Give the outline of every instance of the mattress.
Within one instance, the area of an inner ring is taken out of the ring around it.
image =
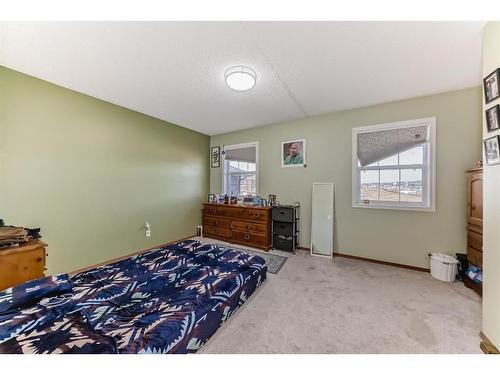
[[[193,353],[203,346],[222,324],[227,321],[261,284],[266,278],[267,267],[263,258],[223,246],[187,240],[165,246],[113,263],[80,273],[71,277],[65,274],[37,279],[0,292],[0,353]]]

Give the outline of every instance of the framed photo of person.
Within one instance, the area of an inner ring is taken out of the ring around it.
[[[500,105],[496,105],[486,110],[485,115],[486,119],[486,123],[488,132],[491,132],[499,129],[500,127]]]
[[[492,101],[500,96],[499,82],[500,80],[500,69],[498,68],[488,75],[483,81],[485,100],[486,104]]]
[[[500,162],[500,139],[499,135],[495,136],[484,140],[485,155],[486,165],[490,165],[499,164]]]
[[[303,138],[302,140],[294,140],[290,141],[282,142],[281,147],[281,161],[282,167],[302,167],[306,166],[306,142]]]
[[[220,166],[220,146],[213,146],[215,147],[211,147],[211,167],[214,168],[219,168]]]

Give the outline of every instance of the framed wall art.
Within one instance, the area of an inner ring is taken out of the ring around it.
[[[215,147],[211,147],[211,167],[214,168],[219,168],[220,166],[220,146],[213,146]]]
[[[306,142],[303,138],[302,140],[297,140],[282,142],[281,147],[281,159],[282,167],[302,167],[306,165]]]
[[[500,97],[499,80],[500,82],[500,69],[498,68],[483,79],[483,84],[485,99],[486,104]]]
[[[492,165],[499,164],[500,162],[500,139],[499,134],[495,136],[490,138],[485,139],[484,142],[485,155],[486,165]]]
[[[491,132],[499,129],[500,127],[500,105],[498,104],[486,110],[485,113],[486,123],[488,132]]]

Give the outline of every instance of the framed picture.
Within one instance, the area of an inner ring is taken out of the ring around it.
[[[499,149],[500,145],[500,137],[497,135],[495,136],[484,140],[485,156],[486,164],[489,165],[499,164],[500,162],[500,153]]]
[[[211,147],[211,167],[214,168],[219,168],[220,166],[220,146],[213,146],[215,147]]]
[[[485,115],[486,119],[486,123],[488,132],[491,132],[499,129],[500,127],[500,105],[496,105],[486,110]]]
[[[281,159],[282,167],[302,167],[306,165],[306,142],[303,138],[302,140],[297,140],[282,142],[281,147]]]
[[[488,103],[499,97],[500,97],[499,83],[500,79],[500,69],[497,68],[494,72],[490,73],[483,81],[484,90],[485,98],[486,103]]]

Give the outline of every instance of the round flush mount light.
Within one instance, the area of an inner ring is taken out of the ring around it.
[[[251,68],[247,66],[241,65],[236,65],[238,66],[233,66],[226,70],[225,74],[224,74],[226,85],[230,88],[237,91],[246,91],[252,89],[255,85],[257,76],[255,71]]]

